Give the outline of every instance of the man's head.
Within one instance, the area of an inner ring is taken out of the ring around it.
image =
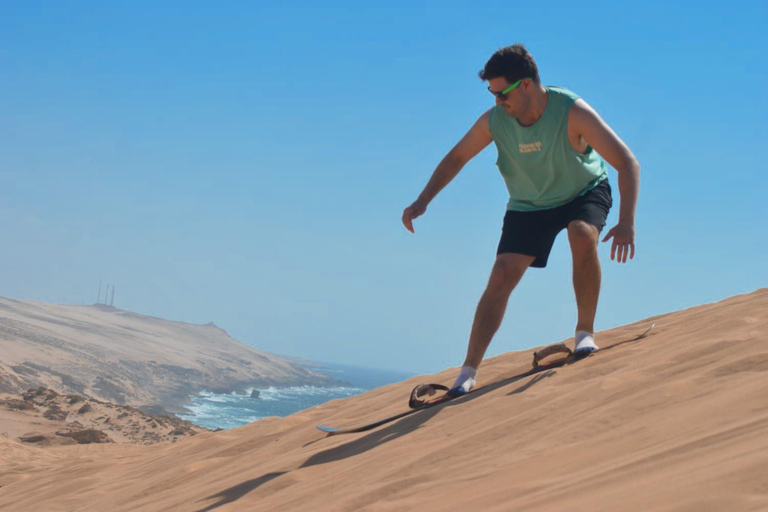
[[[478,74],[480,79],[489,83],[489,89],[496,97],[496,104],[504,106],[506,112],[513,117],[520,117],[528,110],[534,88],[540,87],[540,80],[537,65],[530,53],[522,44],[518,43],[511,46],[500,49],[493,54],[484,67]]]

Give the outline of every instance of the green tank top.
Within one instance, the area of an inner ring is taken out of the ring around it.
[[[510,199],[507,206],[507,210],[528,211],[550,209],[563,205],[591,190],[607,177],[607,165],[590,145],[584,154],[578,153],[571,145],[567,136],[567,120],[571,105],[580,97],[564,88],[547,86],[548,103],[540,119],[530,127],[522,127],[515,118],[508,116],[502,106],[495,106],[490,110],[489,119],[490,132],[498,151],[497,165],[509,191]]]

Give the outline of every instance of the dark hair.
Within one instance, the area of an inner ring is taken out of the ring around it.
[[[520,42],[513,45],[499,49],[492,55],[483,68],[478,74],[481,80],[486,81],[496,78],[503,77],[511,84],[523,78],[528,78],[540,85],[540,80],[537,66],[535,61],[529,51]]]

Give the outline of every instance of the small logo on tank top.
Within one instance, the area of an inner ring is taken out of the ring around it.
[[[540,152],[542,145],[541,141],[537,141],[537,142],[525,144],[519,143],[519,152],[522,153]]]

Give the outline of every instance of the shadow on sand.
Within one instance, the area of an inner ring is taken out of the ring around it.
[[[199,501],[205,501],[218,499],[218,501],[196,512],[207,512],[219,507],[237,500],[264,484],[288,472],[272,472],[257,478],[246,481]]]
[[[535,375],[530,381],[511,391],[508,395],[523,393],[541,381],[556,376],[556,369],[571,365],[581,360],[570,356],[551,365],[533,369],[480,388],[466,395],[418,412],[352,441],[317,453],[308,458],[298,469],[329,463],[353,457],[415,431],[445,408],[458,406],[501,388]],[[233,502],[264,484],[291,471],[269,473],[237,485],[202,500],[220,499],[215,503],[197,512],[207,512],[225,504]],[[636,342],[646,336],[643,335],[607,346],[594,354],[597,355],[623,345]],[[304,446],[317,442],[325,438],[308,443]]]

